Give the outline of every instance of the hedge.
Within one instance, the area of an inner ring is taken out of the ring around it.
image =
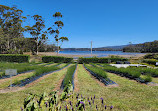
[[[0,54],[0,61],[3,62],[16,62],[20,63],[25,62],[29,62],[29,55],[23,55],[9,54]]]
[[[149,64],[156,65],[156,62],[158,62],[158,60],[154,59],[144,59],[143,62]]]
[[[108,63],[110,59],[110,62],[125,61],[129,61],[128,60],[127,58],[121,58],[117,57],[113,58],[99,58],[95,57],[89,58],[82,58],[82,57],[78,59],[78,63]]]
[[[42,59],[42,61],[46,63],[51,62],[60,63],[61,62],[68,63],[72,61],[74,59],[72,58],[65,57],[57,56],[43,56]]]

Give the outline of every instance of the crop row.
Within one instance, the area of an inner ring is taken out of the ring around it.
[[[31,82],[43,76],[56,70],[62,69],[61,68],[61,67],[51,66],[49,67],[43,67],[35,69],[35,72],[30,76],[29,77],[19,81],[15,81],[17,82],[13,83],[13,86],[18,86],[16,85],[21,86],[27,85],[26,84]],[[69,64],[66,64],[62,66],[63,67],[67,66]]]
[[[103,70],[99,68],[95,67],[92,67],[87,64],[84,64],[84,66],[96,74],[106,79],[107,77],[107,73]]]
[[[20,63],[22,64],[15,63],[17,64],[13,63],[0,63],[1,73],[0,72],[0,77],[4,76],[5,75],[5,71],[3,70],[8,69],[17,69],[17,72],[18,74],[21,73],[32,70],[43,68],[43,65],[39,65],[41,66],[35,64],[31,64],[31,65],[27,63]]]
[[[151,75],[153,77],[158,77],[158,69],[148,68],[138,67],[136,68],[129,68],[132,70],[138,71],[139,72],[143,75]]]
[[[73,74],[75,73],[76,65],[71,65],[73,66],[70,66],[67,70],[66,74],[61,86],[62,89],[70,83],[73,83]]]
[[[113,66],[107,65],[102,65],[105,66],[101,68],[109,72],[117,74],[121,76],[128,77],[126,78],[134,79],[138,81],[144,83],[153,81],[152,80],[152,79],[150,75],[147,75],[143,78],[140,77],[141,75],[140,71],[136,70],[134,69],[136,68],[118,68]]]
[[[106,85],[110,85],[117,84],[115,82],[111,80],[107,77],[107,73],[105,71],[94,65],[89,65],[85,64],[87,65],[84,64],[85,69],[89,72],[91,72],[89,73],[101,82]]]

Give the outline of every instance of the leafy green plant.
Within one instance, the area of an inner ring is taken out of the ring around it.
[[[99,58],[95,57],[89,58],[82,58],[82,57],[78,59],[78,63],[82,64],[80,63],[87,63],[85,64],[90,63],[106,63],[110,62],[123,61],[128,61],[128,59],[126,58],[116,57],[114,56],[113,58],[113,56],[109,58]]]
[[[113,108],[113,106],[107,106],[104,102],[104,100],[101,96],[100,101],[102,102],[96,102],[96,101],[98,98],[94,95],[91,99],[88,97],[86,98],[81,95],[83,94],[79,95],[80,94],[75,95],[73,92],[73,87],[71,83],[69,83],[65,88],[60,96],[57,91],[55,91],[49,94],[48,93],[44,93],[41,95],[31,94],[30,93],[28,97],[24,99],[24,106],[20,108],[22,109],[20,110],[29,111],[86,111],[86,110],[91,111],[98,110],[96,111],[107,110],[112,110]]]
[[[3,62],[16,62],[20,63],[25,62],[29,62],[29,57],[30,59],[29,55],[24,55],[10,54],[0,54],[0,61]]]
[[[100,76],[101,76],[106,79],[107,77],[107,76],[106,72],[101,69],[97,67],[93,67],[86,64],[84,64],[86,67],[87,68],[96,74]],[[95,64],[94,63],[94,65],[95,65]]]
[[[42,61],[46,63],[51,62],[60,63],[58,62],[62,63],[60,62],[69,63],[74,59],[72,58],[64,57],[58,56],[43,56],[42,59]]]
[[[63,87],[64,87],[69,84],[70,81],[72,84],[73,79],[73,75],[76,68],[76,65],[73,65],[71,66],[67,69],[67,72],[63,81]]]

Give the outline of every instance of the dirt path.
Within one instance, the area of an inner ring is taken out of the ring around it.
[[[44,76],[36,80],[31,83],[26,85],[27,86],[19,87],[13,87],[10,89],[11,88],[2,89],[1,88],[0,93],[7,93],[20,91],[30,87],[36,84],[42,80],[47,78],[51,75],[60,71],[64,70],[64,69],[69,67],[70,66],[63,68],[63,69],[56,72],[51,73]]]
[[[102,87],[107,87],[110,88],[117,87],[120,86],[116,84],[110,85],[106,85],[93,76],[91,75],[89,71],[86,70],[84,66],[83,67],[85,70],[93,79],[95,81]]]
[[[78,79],[77,75],[78,71],[78,65],[77,65],[75,74],[74,75],[74,90],[75,92],[79,92]]]

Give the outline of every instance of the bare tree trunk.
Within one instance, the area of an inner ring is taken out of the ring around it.
[[[8,39],[8,45],[7,43],[8,47],[7,47],[9,51],[10,48],[10,44],[9,46],[10,43]]]
[[[38,45],[38,36],[37,39],[36,44],[37,42],[36,46],[37,44],[37,49],[36,53],[38,56],[38,48],[39,50]]]
[[[59,39],[57,42],[57,56],[59,53]]]

